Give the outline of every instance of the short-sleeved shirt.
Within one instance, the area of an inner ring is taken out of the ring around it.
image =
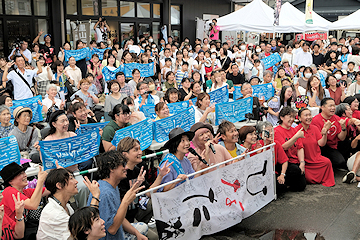
[[[286,129],[281,126],[278,126],[274,128],[274,141],[278,142],[281,146],[282,145],[289,140],[295,135],[297,131],[294,128]],[[303,146],[302,139],[298,139],[288,150],[284,150],[289,159],[289,162],[292,163],[298,164],[300,162],[299,161],[297,153],[298,150],[303,148]]]
[[[234,85],[243,84],[245,82],[245,78],[243,74],[238,73],[238,75],[234,76],[233,73],[228,73],[226,77],[227,79],[232,81]]]
[[[324,89],[324,93],[323,98],[329,98],[330,96],[329,90],[328,89]],[[318,96],[316,96],[315,101],[317,105],[318,106],[322,105],[321,104],[321,101]],[[310,91],[307,91],[307,95],[310,99],[312,97]]]
[[[13,240],[14,238],[13,233],[15,229],[16,221],[11,220],[5,213],[3,217],[2,228],[2,233],[1,240]]]
[[[354,118],[360,119],[360,111],[358,110],[354,110],[352,116]]]
[[[217,26],[214,26],[210,33],[210,38],[212,40],[218,40],[219,38],[219,33],[220,27],[216,25]],[[217,30],[216,34],[214,31],[214,27],[216,31]],[[212,38],[211,36],[212,34],[213,36]]]
[[[122,128],[118,126],[114,120],[111,120],[103,129],[103,133],[101,139],[108,142],[111,142],[114,136],[116,131]],[[129,122],[125,127],[131,125]]]
[[[75,96],[81,97],[79,98],[83,99],[84,103],[87,103],[86,107],[87,109],[91,109],[94,105],[93,99],[87,95],[86,95],[80,90],[78,90],[78,91],[74,93],[71,97],[71,101],[72,100],[76,97]],[[91,96],[96,97],[94,93],[95,92],[89,91],[88,92]]]
[[[337,87],[335,92],[330,88],[327,89],[330,95],[330,97],[334,99],[335,100],[335,104],[338,105],[342,102],[341,101],[342,91],[340,87]]]
[[[121,203],[120,196],[120,192],[118,186],[115,188],[109,183],[103,180],[99,180],[100,198],[99,206],[100,218],[105,221],[106,237],[101,238],[101,240],[124,240],[124,232],[122,224],[117,232],[113,235],[108,232],[109,227],[113,224],[114,218],[116,215]],[[88,204],[89,206],[92,198],[91,192],[88,199]]]
[[[69,125],[68,130],[69,131],[75,132],[76,131],[75,127],[76,128],[75,120],[76,118],[72,116],[70,116],[69,118],[68,116],[69,121]],[[96,123],[96,122],[93,118],[87,117],[87,122],[88,124],[92,123]]]
[[[39,53],[42,53],[45,59],[45,63],[48,64],[52,63],[53,61],[53,56],[56,54],[55,47],[53,46],[48,47],[48,46],[44,44],[40,44],[39,47],[40,48]]]
[[[7,76],[7,79],[12,82],[12,83],[14,87],[14,100],[20,100],[29,98],[33,98],[33,94],[29,87],[25,84],[23,80],[17,73],[17,72],[22,75],[24,79],[28,82],[29,86],[32,87],[33,83],[32,79],[37,76],[37,72],[34,70],[25,69],[24,75],[19,69],[15,69],[17,70],[10,71]]]
[[[339,122],[340,118],[338,116],[334,115],[329,119],[325,119],[322,115],[323,114],[319,113],[313,119],[311,125],[315,125],[316,126],[320,129],[322,129],[324,124],[324,121],[330,120],[330,122],[334,122],[329,130],[327,134],[327,145],[332,148],[335,149],[337,149],[337,145],[339,140],[338,135],[341,131],[341,126]]]
[[[126,94],[128,96],[133,96],[134,94],[134,92],[132,88],[130,87],[128,83],[127,84],[126,82],[124,87],[121,87],[120,91],[118,92]]]
[[[12,124],[11,125],[4,127],[0,125],[0,138],[8,137],[10,132],[16,127]]]

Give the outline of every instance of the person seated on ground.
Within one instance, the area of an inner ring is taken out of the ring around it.
[[[164,84],[165,88],[165,90],[164,91],[169,89],[170,88],[175,88],[177,89],[178,87],[176,83],[175,76],[174,72],[171,71],[166,74],[166,80]]]
[[[125,217],[127,212],[128,206],[135,200],[137,192],[144,188],[144,186],[139,187],[142,183],[140,180],[133,183],[130,189],[121,200],[118,186],[122,180],[126,178],[127,174],[127,160],[121,153],[113,150],[101,154],[97,159],[98,163],[98,171],[100,179],[98,182],[101,196],[97,197],[90,194],[88,200],[88,204],[90,205],[94,199],[98,201],[97,204],[100,214],[100,218],[105,221],[106,237],[103,239],[132,239],[134,234],[138,240],[148,240],[145,236],[147,234],[148,228],[146,224],[142,223],[131,224]]]
[[[286,75],[285,69],[282,67],[280,67],[277,72],[275,77],[274,81],[276,84],[276,89],[277,91],[281,91],[282,85],[283,84],[281,82],[283,78],[288,78],[291,82],[291,78],[287,76]]]
[[[109,114],[111,118],[111,120],[103,129],[102,137],[101,138],[104,151],[108,151],[116,149],[116,147],[110,142],[112,141],[116,131],[131,125],[129,122],[130,120],[131,112],[128,106],[127,106],[123,104],[117,104]]]
[[[106,236],[105,227],[105,222],[100,216],[98,208],[94,207],[85,207],[78,210],[73,214],[69,217],[68,227],[71,234],[71,237],[75,240],[87,239],[88,240],[97,240]]]
[[[239,137],[239,133],[234,124],[233,123],[226,120],[223,120],[219,126],[218,129],[217,134],[220,134],[221,141],[219,141],[219,145],[225,147],[232,157],[233,158],[234,158],[241,155],[246,149],[238,143]]]
[[[299,72],[300,75],[296,83],[294,83],[295,88],[296,90],[296,94],[297,96],[304,95],[306,94],[307,84],[308,86],[308,81],[313,74],[311,67],[305,67],[302,74],[302,72]],[[300,71],[300,68],[299,69]]]
[[[69,125],[68,130],[74,132],[79,128],[81,124],[85,124],[96,123],[95,115],[91,112],[89,113],[94,115],[92,117],[88,117],[88,111],[89,111],[84,104],[80,102],[76,102],[70,106],[72,117],[70,114],[69,121]]]
[[[335,75],[328,75],[325,82],[326,82],[327,89],[330,95],[330,97],[334,99],[335,100],[335,104],[338,105],[342,102],[343,102],[346,96],[345,95],[345,91],[346,87],[344,83],[342,81],[338,87],[337,80],[334,76]]]
[[[195,111],[195,123],[197,122],[210,123],[214,124],[215,122],[215,116],[214,112],[215,110],[215,106],[213,103],[210,107],[210,98],[209,94],[205,93],[200,93],[197,98],[197,100],[195,106],[194,105]]]
[[[298,117],[301,123],[295,128],[295,132],[301,130],[304,132],[304,136],[305,140],[303,140],[304,151],[305,165],[305,177],[308,183],[315,184],[321,184],[326,187],[330,187],[335,185],[334,174],[332,166],[330,159],[327,158],[321,155],[320,147],[325,146],[327,141],[327,133],[332,126],[331,122],[329,120],[325,122],[324,126],[321,130],[315,126],[311,124],[312,118],[311,111],[307,108],[302,108],[298,113]]]
[[[279,114],[279,123],[280,125],[274,128],[274,140],[280,143],[285,152],[289,159],[288,165],[285,178],[285,183],[289,188],[290,191],[302,191],[306,188],[305,169],[304,150],[301,138],[304,138],[304,133],[302,129],[297,131],[291,127],[294,121],[294,115],[296,111],[290,107],[284,107]]]
[[[40,218],[38,231],[37,232],[36,239],[41,240],[50,240],[67,239],[71,236],[68,226],[70,216],[75,212],[69,203],[70,198],[78,193],[77,181],[72,172],[67,169],[59,167],[59,168],[51,170],[48,175],[45,182],[45,186],[50,192],[50,196],[47,201],[49,201],[42,211]],[[91,182],[86,176],[84,181],[84,183],[94,197],[91,202],[94,205],[98,206],[98,201],[100,194],[99,185],[95,180]]]
[[[233,83],[232,81],[227,79],[226,76],[226,71],[223,69],[219,70],[219,73],[220,71],[222,81],[228,84],[228,88],[230,93],[231,93],[235,90],[234,87]]]
[[[94,93],[95,92],[89,91],[88,92],[90,85],[89,81],[85,79],[81,79],[80,83],[79,81],[80,90],[76,92],[72,95],[70,99],[73,100],[77,96],[84,100],[86,108],[88,109],[92,109],[94,105],[99,103],[99,100]]]
[[[293,89],[289,86],[283,86],[279,96],[275,96],[270,102],[269,100],[268,107],[269,107],[267,111],[267,119],[273,126],[277,126],[278,125],[279,117],[280,110],[288,106],[290,107],[293,100],[292,98],[293,94]]]
[[[181,94],[179,90],[175,88],[169,88],[165,93],[164,99],[165,103],[170,104],[168,103],[172,103],[179,102],[181,97]]]
[[[134,101],[131,97],[127,97],[123,99],[121,103],[128,106],[130,110],[131,114],[130,118],[129,123],[133,125],[141,121],[146,119],[146,118],[143,112],[136,110],[135,109],[135,105]]]
[[[214,75],[214,82],[211,87],[210,91],[214,91],[221,88],[225,86],[228,86],[228,84],[222,80],[222,78],[220,72],[215,72]]]
[[[61,109],[62,110],[64,109],[65,103],[64,101],[61,101],[61,99],[57,97],[58,93],[57,90],[57,86],[54,84],[48,84],[46,88],[47,97],[42,101],[43,107],[43,111],[44,113],[48,113],[49,110],[51,110],[51,112]]]
[[[192,97],[191,95],[190,99],[197,98],[202,91],[201,84],[200,82],[192,82],[190,88],[190,89],[192,92]],[[195,104],[194,101],[193,104]]]
[[[0,138],[8,137],[10,132],[16,127],[10,122],[11,118],[10,109],[5,105],[0,105]]]
[[[250,152],[257,149],[258,148],[262,147],[261,143],[258,141],[257,140],[256,128],[253,126],[243,126],[238,130],[239,134],[239,143],[241,143],[241,146],[246,149],[245,152],[246,153]],[[254,156],[257,152],[255,153],[253,153],[249,156]]]
[[[321,100],[321,113],[317,114],[312,120],[311,124],[316,126],[320,129],[323,129],[325,122],[330,121],[332,125],[329,130],[327,134],[327,141],[325,146],[321,147],[321,154],[325,157],[329,158],[332,163],[333,168],[341,168],[346,169],[346,161],[343,156],[338,149],[338,142],[342,141],[346,138],[347,132],[346,125],[346,119],[341,119],[335,115],[335,101],[331,98],[325,98]]]
[[[110,93],[110,94],[106,96],[104,108],[104,112],[105,120],[110,120],[110,118],[108,115],[108,114],[114,107],[116,105],[122,102],[123,99],[127,97],[127,95],[119,92],[120,90],[120,85],[117,80],[113,80],[108,82],[107,81],[107,86]]]
[[[92,92],[97,96],[99,93],[99,89],[98,91],[97,85],[94,84],[97,83],[99,87],[103,88],[102,87],[101,85],[100,82],[94,80],[94,75],[90,74],[92,73],[88,73],[85,75],[85,79],[88,80],[89,84],[89,88],[88,91]]]
[[[119,185],[120,195],[121,199],[125,196],[126,192],[130,190],[130,182],[136,182],[137,179],[143,182],[141,186],[145,186],[144,190],[150,189],[160,185],[163,177],[171,171],[169,167],[173,164],[164,164],[162,168],[158,167],[159,171],[156,179],[152,185],[149,184],[144,177],[146,173],[143,169],[143,167],[136,166],[142,163],[142,151],[140,148],[140,142],[136,139],[129,137],[124,137],[119,143],[117,147],[117,151],[121,153],[126,157],[127,161],[127,177],[121,181]],[[151,196],[149,192],[147,194],[136,198],[134,202],[130,205],[129,205],[126,217],[127,220],[132,223],[135,219],[139,222],[145,222],[147,225],[153,215],[151,200]]]
[[[157,96],[160,100],[161,101],[163,101],[164,95],[165,94],[161,91],[157,91],[156,88],[156,86],[154,80],[150,78],[146,79],[147,84],[148,82],[149,91],[151,91],[151,95],[153,96]]]
[[[259,136],[261,136],[261,140],[257,141],[263,146],[269,145],[273,143],[275,143],[274,149],[275,155],[274,161],[276,178],[276,190],[277,194],[284,193],[287,189],[287,187],[285,183],[285,179],[286,173],[288,166],[288,161],[289,159],[284,150],[279,142],[275,141],[274,140],[274,129],[271,123],[267,121],[259,121],[256,126],[256,129]],[[267,149],[263,149],[265,150],[269,149],[268,147]]]
[[[2,193],[3,197],[2,201],[0,202],[0,206],[4,205],[4,213],[9,221],[10,228],[14,229],[19,237],[24,236],[29,236],[36,233],[38,224],[38,221],[32,222],[35,226],[28,227],[25,234],[23,230],[16,229],[16,227],[22,227],[16,223],[24,220],[23,216],[18,214],[16,207],[14,203],[14,197],[16,197],[17,201],[23,201],[24,208],[28,210],[34,210],[38,209],[42,196],[46,196],[50,193],[43,186],[47,176],[47,172],[43,171],[41,166],[39,166],[38,179],[37,184],[35,188],[26,188],[28,184],[27,180],[27,176],[25,172],[27,168],[19,165],[13,162],[4,167],[0,172],[1,177],[4,182],[5,189]],[[30,218],[26,219],[30,222]]]
[[[11,107],[13,106],[12,98],[8,95],[3,95],[1,96],[0,97],[0,105],[4,105],[10,108]]]
[[[169,136],[169,140],[165,143],[164,148],[169,149],[169,153],[163,158],[159,165],[160,169],[169,163],[173,165],[170,166],[170,172],[163,177],[161,183],[162,184],[178,179],[185,180],[189,174],[191,174],[195,172],[189,160],[185,155],[189,153],[190,141],[194,138],[194,133],[190,131],[186,132],[181,128],[177,127],[170,131]],[[181,182],[175,182],[177,183],[170,184],[158,190],[160,193],[161,191],[165,192],[170,190],[183,183]],[[192,179],[193,177],[188,178]]]
[[[253,90],[251,84],[246,82],[241,87],[241,93],[243,96],[238,99],[235,100],[251,97],[253,98],[253,107],[252,116],[249,116],[249,119],[258,120],[260,120],[262,115],[264,114],[261,109],[259,98],[253,96]]]
[[[350,106],[351,111],[352,109],[352,117],[358,119],[360,119],[360,112],[358,108],[359,108],[359,103],[358,99],[354,96],[349,96],[345,98],[343,102],[349,104]]]
[[[138,97],[134,100],[135,106],[135,110],[139,110],[143,105],[156,105],[160,100],[158,96],[157,95],[153,95],[148,92],[150,92],[149,89],[148,84],[144,81],[140,82],[139,82],[136,87],[138,92]]]
[[[155,121],[171,116],[173,115],[171,113],[170,115],[169,109],[166,103],[164,102],[159,102],[159,103],[155,105],[155,112],[157,116],[155,119]]]
[[[213,128],[210,124],[206,124],[199,122],[193,125],[190,129],[195,135],[192,141],[193,146],[194,144],[194,149],[208,164],[210,166],[214,165],[218,163],[223,162],[232,158],[230,154],[224,146],[217,144],[220,137],[220,135],[214,136],[214,132]],[[189,152],[188,158],[196,171],[209,167],[208,166],[203,163],[199,161],[198,157]],[[212,169],[201,174],[201,175],[212,171],[217,170],[214,168]],[[225,164],[224,164],[219,167],[225,167]]]
[[[181,82],[182,86],[183,87],[179,89],[180,95],[180,101],[186,101],[190,99],[192,97],[193,93],[190,87],[191,87],[191,82],[189,78],[183,78]]]
[[[8,136],[12,135],[16,137],[19,147],[20,152],[23,158],[27,159],[31,159],[35,163],[40,163],[40,158],[39,154],[34,146],[35,143],[38,142],[39,131],[37,128],[29,126],[33,115],[31,108],[19,106],[13,112],[14,122],[15,128],[9,132]]]
[[[13,203],[15,206],[15,219],[19,219],[21,221],[16,221],[16,224],[13,220],[12,221],[8,215],[4,214],[4,205],[0,206],[1,215],[0,223],[2,227],[1,231],[1,239],[4,240],[21,239],[24,237],[25,227],[25,221],[22,221],[24,217],[24,207],[25,205],[24,200],[20,200],[20,193],[17,193],[17,195],[13,194],[12,193]],[[2,201],[3,197],[3,196],[0,192],[0,202]]]
[[[348,103],[342,103],[337,106],[336,107],[335,114],[340,118],[345,120],[345,124],[347,128],[347,135],[344,141],[339,141],[338,144],[338,148],[342,155],[343,155],[344,159],[349,159],[350,155],[355,153],[359,150],[355,148],[352,148],[351,144],[354,139],[357,135],[358,131],[358,127],[360,127],[360,120],[352,117],[352,111]]]
[[[308,81],[306,91],[307,91],[306,95],[308,96],[309,100],[309,106],[312,107],[319,107],[322,99],[325,98],[329,98],[330,96],[329,90],[322,87],[320,80],[317,76],[313,75],[308,79]]]
[[[129,97],[134,97],[134,92],[132,88],[129,84],[125,82],[125,76],[123,72],[117,72],[115,76],[116,76],[115,82],[116,81],[118,82],[120,87],[120,91],[119,92],[128,96]]]

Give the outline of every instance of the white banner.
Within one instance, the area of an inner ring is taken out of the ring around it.
[[[152,193],[152,201],[154,216],[159,235],[159,239],[199,239],[204,235],[209,235],[221,231],[241,222],[245,218],[250,216],[262,208],[274,199],[275,195],[274,190],[274,183],[273,154],[271,149],[254,156],[216,170],[196,178],[187,181],[175,188],[167,192]]]

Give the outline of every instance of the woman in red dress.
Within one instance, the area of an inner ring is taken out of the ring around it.
[[[302,140],[301,138],[304,138],[304,133],[301,129],[297,131],[291,127],[294,121],[295,114],[296,112],[290,107],[285,107],[280,111],[279,116],[279,124],[274,130],[274,140],[281,144],[285,152],[289,159],[285,179],[285,183],[291,191],[302,191],[306,188],[305,169],[304,152]]]
[[[294,129],[297,130],[303,129],[305,140],[303,141],[305,160],[305,176],[308,183],[312,183],[314,184],[321,183],[323,186],[330,187],[335,185],[334,175],[331,160],[321,155],[320,147],[325,146],[327,141],[327,133],[332,125],[330,121],[325,122],[323,127],[321,131],[317,126],[311,124],[312,120],[312,116],[310,110],[306,108],[302,108],[298,113],[298,117],[301,123]]]

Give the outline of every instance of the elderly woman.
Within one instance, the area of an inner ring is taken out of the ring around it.
[[[61,109],[62,111],[64,108],[65,102],[63,101],[61,101],[61,99],[57,97],[58,93],[57,90],[57,86],[54,84],[49,84],[46,89],[46,92],[48,96],[43,100],[43,112],[47,113],[49,109],[53,108],[53,109],[57,110]]]
[[[30,108],[19,106],[13,112],[13,116],[15,120],[14,122],[15,128],[8,133],[10,137],[12,135],[16,137],[22,157],[28,159],[30,158],[33,162],[38,163],[40,162],[39,154],[34,146],[34,145],[38,140],[39,130],[34,127],[29,127],[30,122],[32,118],[32,111]]]
[[[171,116],[170,111],[169,113],[169,109],[166,103],[164,102],[159,102],[159,103],[155,105],[155,112],[157,116],[155,120],[155,121]]]
[[[10,110],[7,106],[3,105],[0,105],[0,138],[8,137],[10,132],[14,129],[15,126],[11,123],[10,124],[11,117]]]
[[[181,97],[181,93],[178,89],[174,88],[168,88],[166,92],[164,97],[164,101],[167,103],[172,103],[179,102]]]
[[[291,191],[302,191],[306,188],[305,170],[304,149],[303,144],[301,138],[304,138],[304,133],[301,129],[297,131],[292,127],[294,120],[294,115],[296,112],[290,107],[285,107],[280,111],[279,116],[279,124],[274,130],[274,140],[280,143],[289,159],[288,166],[285,177],[285,183]]]
[[[210,98],[209,94],[205,93],[200,93],[197,98],[196,106],[194,106],[195,110],[195,122],[212,123],[214,123],[215,119],[214,113],[215,109],[215,107],[214,105],[210,106]]]
[[[335,185],[335,183],[332,165],[330,159],[327,158],[321,155],[321,151],[320,147],[326,146],[327,138],[327,132],[332,126],[330,121],[326,122],[321,130],[315,126],[311,125],[312,117],[310,110],[306,108],[302,108],[298,113],[298,117],[301,122],[295,129],[297,131],[303,129],[305,141],[303,141],[305,162],[305,177],[308,183],[317,184],[319,183],[326,187],[330,187]]]
[[[88,109],[92,109],[94,105],[99,103],[99,100],[94,93],[95,92],[89,91],[90,83],[87,79],[83,79],[79,82],[80,90],[76,92],[71,96],[71,100],[73,100],[77,97],[80,97],[84,102],[87,108]]]
[[[195,150],[199,155],[204,156],[203,159],[207,162],[209,166],[211,166],[224,161],[231,159],[232,157],[225,147],[221,145],[217,144],[218,136],[214,139],[214,134],[213,127],[209,124],[205,124],[201,122],[197,122],[191,127],[190,131],[196,133],[192,141]],[[188,156],[188,157],[194,169],[200,170],[208,167],[204,163],[200,162],[196,156],[191,153]],[[211,171],[213,171],[217,169],[212,169],[201,174],[204,174]],[[211,151],[210,144],[214,150],[215,151]],[[221,167],[225,167],[225,164],[220,166]]]
[[[0,95],[0,105],[4,105],[10,108],[11,107],[13,106],[12,98],[10,96],[6,95],[2,95],[1,97]]]

